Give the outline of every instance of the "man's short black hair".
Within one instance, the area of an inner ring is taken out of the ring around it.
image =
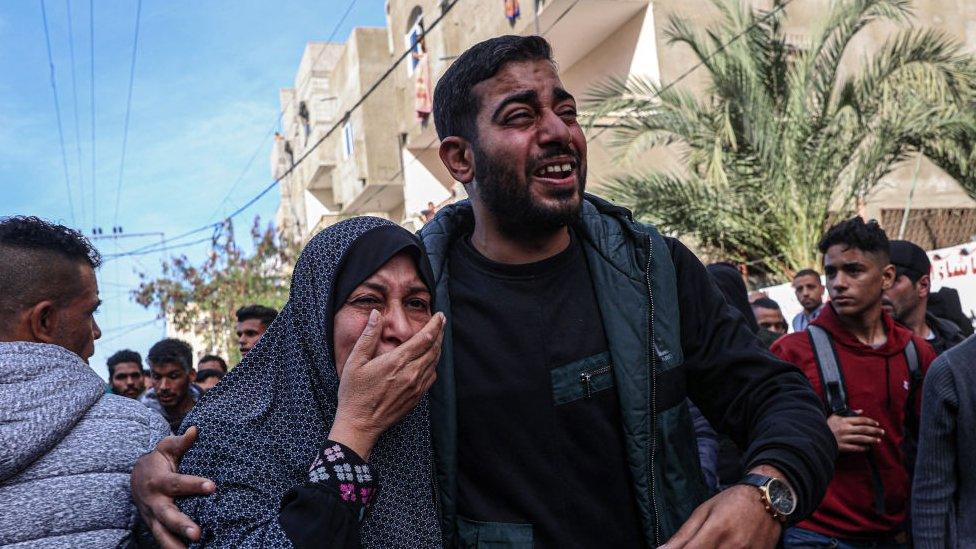
[[[476,141],[475,121],[480,105],[479,99],[472,90],[478,83],[491,78],[505,65],[512,62],[543,60],[553,61],[551,48],[548,42],[540,36],[505,35],[483,41],[469,48],[456,59],[438,81],[433,95],[433,114],[438,137],[443,139],[449,136],[460,136],[472,142]]]
[[[863,252],[876,254],[882,259],[882,263],[887,264],[890,256],[890,245],[887,235],[875,219],[865,222],[861,216],[839,222],[831,227],[824,235],[819,243],[818,248],[821,253],[826,254],[829,248],[836,245],[843,245],[846,249],[857,249]]]
[[[761,308],[775,310],[781,310],[779,304],[774,300],[770,298],[766,297],[762,297],[753,301],[751,305],[755,308]]]
[[[76,265],[84,264],[96,269],[101,263],[101,257],[88,240],[80,232],[65,226],[49,222],[33,216],[0,217],[0,329],[14,315],[45,300],[52,300],[59,304],[73,299],[78,293]]]
[[[218,362],[223,372],[227,372],[228,370],[227,364],[225,360],[217,355],[209,354],[202,357],[198,362],[198,371],[200,365],[207,362]]]
[[[200,383],[211,377],[216,377],[218,380],[224,378],[225,372],[219,370],[209,369],[205,369],[199,371],[196,376],[195,381],[196,383]]]
[[[262,325],[266,328],[274,321],[278,313],[276,309],[260,305],[254,304],[239,308],[236,312],[236,317],[238,322],[242,322],[251,319],[257,319],[261,321]]]
[[[147,356],[147,360],[151,367],[166,364],[176,364],[182,367],[186,371],[192,370],[193,360],[193,354],[192,347],[184,341],[173,338],[167,338],[158,342],[151,347]]]
[[[794,275],[793,280],[805,276],[811,276],[815,277],[819,281],[821,277],[819,272],[813,269],[807,269],[803,269],[799,271]]]
[[[110,356],[107,361],[107,365],[110,378],[114,376],[115,367],[121,363],[133,363],[137,364],[141,372],[143,366],[141,355],[137,352],[126,349],[117,352]]]

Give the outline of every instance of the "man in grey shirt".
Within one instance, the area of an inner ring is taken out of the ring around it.
[[[103,382],[87,364],[101,333],[93,315],[100,302],[95,272],[101,258],[79,232],[32,217],[0,218],[0,546],[60,548],[116,548],[129,543],[137,514],[130,498],[129,477],[136,460],[170,432],[162,417],[132,399],[105,393]]]
[[[976,434],[976,336],[971,336],[962,343],[940,355],[932,364],[925,378],[919,444],[915,472],[912,502],[913,535],[916,549],[937,548],[976,547]]]

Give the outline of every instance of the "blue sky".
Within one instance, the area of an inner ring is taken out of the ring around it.
[[[333,38],[343,42],[353,26],[384,26],[383,0],[250,0],[143,0],[125,161],[117,220],[126,233],[164,232],[169,238],[198,227],[236,209],[270,183],[270,134],[278,113],[278,89],[291,86],[306,42],[326,39],[350,4],[354,7]],[[72,225],[89,233],[94,225],[110,233],[115,214],[137,0],[94,0],[95,136],[95,191],[92,184],[90,9],[88,0],[44,0],[63,127],[73,209],[69,206],[44,34],[40,0],[10,0],[0,10],[0,128],[0,215],[30,214]],[[101,376],[106,376],[105,359],[116,350],[129,347],[142,353],[165,333],[163,321],[153,322],[155,314],[129,301],[128,292],[138,284],[137,271],[157,275],[162,255],[157,254],[107,261],[98,274],[103,305],[97,317],[104,333],[90,364]],[[273,221],[279,194],[275,189],[235,220],[242,229],[257,215]],[[153,239],[98,240],[96,244],[105,255],[153,243]],[[76,133],[66,2],[70,2],[78,128]],[[205,244],[185,249],[191,259],[203,255]],[[235,191],[223,201],[239,178]]]

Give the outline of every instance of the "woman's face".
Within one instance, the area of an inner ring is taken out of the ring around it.
[[[376,356],[389,352],[420,331],[432,316],[430,292],[421,279],[412,258],[405,252],[395,256],[352,291],[348,298],[335,315],[333,337],[337,371],[341,377],[343,368],[355,344],[363,332],[372,310],[377,310],[381,316],[381,331]]]

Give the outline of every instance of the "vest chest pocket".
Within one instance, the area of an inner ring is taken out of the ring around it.
[[[458,528],[459,546],[468,549],[533,549],[533,528],[531,524],[486,522],[476,521],[459,516],[457,524]]]
[[[614,387],[614,380],[611,361],[609,352],[605,352],[581,360],[552,369],[550,373],[554,405],[566,404],[577,400],[590,398],[597,393]]]

